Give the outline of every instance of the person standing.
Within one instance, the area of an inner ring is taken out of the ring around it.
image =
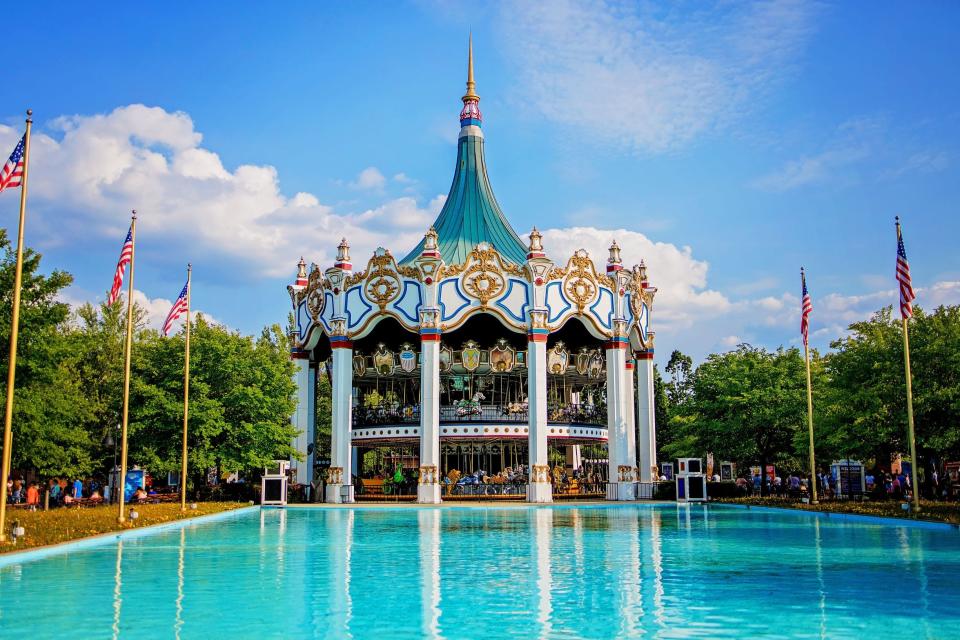
[[[83,497],[83,483],[78,477],[73,484],[73,496],[75,499],[79,499]]]
[[[39,505],[39,490],[36,482],[31,482],[27,490],[26,495],[26,504],[35,507]]]

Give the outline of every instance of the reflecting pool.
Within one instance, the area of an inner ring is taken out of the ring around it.
[[[911,637],[953,637],[960,626],[960,530],[717,506],[599,505],[587,506],[475,508],[392,508],[251,510],[214,522],[200,523],[0,567],[0,637],[115,638],[337,638],[734,637],[844,638],[880,633]]]

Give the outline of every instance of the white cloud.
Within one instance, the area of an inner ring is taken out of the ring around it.
[[[350,184],[353,188],[365,190],[382,190],[386,183],[386,177],[375,167],[371,166],[364,169],[360,172],[355,180]]]
[[[259,277],[291,276],[301,254],[323,266],[332,263],[340,237],[350,239],[354,262],[362,265],[377,246],[384,245],[398,251],[416,246],[444,200],[441,195],[423,208],[410,196],[387,200],[377,207],[361,212],[340,211],[322,203],[315,195],[301,191],[289,198],[282,193],[276,168],[268,165],[242,165],[231,169],[224,166],[218,154],[202,146],[202,137],[187,114],[137,104],[120,107],[107,114],[63,116],[34,130],[31,164],[32,233],[46,246],[71,243],[76,237],[120,239],[126,231],[130,209],[138,209],[138,239],[161,249],[174,247],[154,258],[179,263],[201,255],[235,275]],[[374,166],[362,171],[356,182],[372,189],[386,180]],[[0,124],[0,148],[12,148],[20,132]]]
[[[154,329],[161,330],[164,322],[173,304],[173,300],[165,298],[151,298],[142,291],[135,288],[133,292],[134,303],[144,309],[146,316],[146,322],[147,326]],[[89,303],[97,305],[103,301],[105,295],[95,295],[79,288],[74,285],[60,292],[57,297],[59,301],[65,303],[73,310],[82,305]],[[225,326],[225,324],[201,309],[196,308],[191,310],[192,317],[202,313],[205,320],[209,323]],[[175,333],[183,324],[185,319],[182,315],[175,323],[171,333]],[[124,301],[126,298],[126,287],[122,294]]]
[[[518,67],[519,100],[552,121],[574,126],[589,134],[645,151],[665,151],[685,144],[703,132],[727,124],[758,103],[765,90],[786,75],[811,33],[815,5],[799,0],[745,3],[717,3],[690,11],[679,8],[656,8],[644,4],[599,0],[560,0],[551,3],[507,2],[500,21],[508,54]]]
[[[822,147],[817,151],[787,162],[781,167],[752,181],[749,185],[762,191],[782,192],[816,184],[849,181],[851,177],[851,167],[868,158],[874,157],[877,144],[882,140],[888,128],[884,118],[873,116],[862,116],[841,122],[828,136]]]
[[[822,183],[837,178],[839,170],[844,168],[867,157],[868,153],[867,149],[860,147],[831,149],[815,155],[790,161],[780,169],[754,180],[751,184],[754,188],[767,191],[782,192],[813,184]]]
[[[948,154],[942,151],[920,151],[910,155],[898,166],[885,172],[884,176],[888,178],[897,178],[910,173],[932,173],[945,170],[950,164],[950,159]]]
[[[897,138],[895,128],[891,127],[884,116],[861,116],[842,123],[821,142],[819,149],[785,163],[780,167],[751,181],[750,186],[764,191],[783,192],[812,185],[857,183],[861,177],[883,181],[892,180],[911,173],[932,173],[945,170],[949,165],[949,155],[942,151],[924,150],[911,153],[903,149],[909,143],[901,143]],[[812,139],[820,139],[821,135],[812,135]]]
[[[735,335],[732,335],[721,338],[720,343],[725,346],[730,347],[734,347],[743,342],[743,341],[739,336]]]
[[[586,248],[599,271],[604,271],[610,243],[615,238],[621,246],[624,263],[631,265],[645,260],[652,285],[659,288],[654,305],[656,327],[667,326],[674,328],[688,327],[699,317],[725,312],[731,304],[722,293],[707,288],[708,263],[694,258],[690,247],[678,247],[672,244],[652,241],[644,234],[624,229],[607,230],[590,227],[572,227],[543,230],[543,244],[548,255],[558,264],[565,265],[570,256],[579,248]]]

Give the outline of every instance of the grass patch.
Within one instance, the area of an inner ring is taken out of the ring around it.
[[[106,533],[122,531],[227,511],[247,506],[248,502],[198,502],[195,511],[189,508],[183,514],[178,503],[170,503],[137,505],[138,519],[132,522],[128,517],[123,526],[117,522],[117,507],[108,505],[79,508],[75,507],[33,511],[7,508],[7,542],[0,544],[0,553],[12,552],[75,540]],[[25,535],[17,540],[15,545],[11,543],[10,531],[16,519],[25,528]]]
[[[743,498],[729,498],[715,500],[720,503],[786,508],[799,510],[908,519],[913,519],[909,513],[901,508],[901,503],[897,501],[863,502],[823,502],[817,505],[811,505],[788,499],[773,497],[747,497]],[[919,520],[943,522],[960,525],[960,503],[952,503],[921,501]]]

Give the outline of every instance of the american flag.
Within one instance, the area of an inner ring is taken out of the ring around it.
[[[189,280],[184,286],[177,299],[174,303],[164,323],[163,330],[164,335],[168,335],[174,322],[184,313],[188,310],[188,300]]]
[[[111,290],[107,302],[108,305],[112,305],[116,302],[123,284],[123,280],[126,266],[131,262],[133,253],[133,229],[131,225],[122,248],[119,260],[116,269]]]
[[[0,192],[7,188],[12,188],[21,186],[24,167],[24,161],[25,135],[17,145],[6,163],[0,171]]]
[[[808,345],[809,323],[809,317],[813,309],[812,301],[806,285],[805,274],[801,270],[802,282],[802,288],[801,331],[804,345]]]
[[[897,231],[897,252],[896,277],[899,284],[900,294],[900,305],[901,315],[903,319],[911,318],[913,314],[912,307],[912,302],[916,297],[913,289],[908,261],[905,253],[905,249],[899,219],[897,219],[896,227]]]

